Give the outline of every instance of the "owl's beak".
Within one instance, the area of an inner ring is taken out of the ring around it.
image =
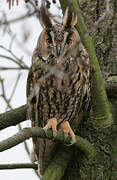
[[[61,50],[61,45],[57,45],[56,48],[56,53],[59,58]]]

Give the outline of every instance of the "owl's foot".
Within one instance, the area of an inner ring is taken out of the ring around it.
[[[45,130],[46,133],[48,131],[46,130],[52,128],[54,138],[55,136],[56,138],[57,128],[57,119],[55,118],[51,118],[50,120],[49,118],[47,125],[46,123],[46,127],[45,125],[43,129]]]
[[[68,145],[70,145],[74,144],[76,141],[75,135],[73,131],[70,126],[69,122],[67,121],[63,121],[60,125],[60,129],[58,130],[63,130],[65,135],[65,137],[66,139],[68,135],[70,135],[72,139],[71,142],[72,143]]]

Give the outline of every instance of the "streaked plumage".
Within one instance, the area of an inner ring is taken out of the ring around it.
[[[49,120],[52,118],[51,124],[57,119],[57,131],[60,127],[66,132],[68,128],[73,141],[74,139],[75,141],[72,130],[75,132],[77,128],[79,121],[79,116],[82,111],[87,108],[89,103],[90,97],[90,79],[89,81],[90,71],[89,58],[87,53],[80,40],[80,38],[74,26],[77,22],[77,17],[75,13],[70,8],[66,10],[66,12],[63,18],[63,25],[54,25],[47,11],[42,5],[41,10],[40,19],[42,24],[44,25],[44,29],[39,37],[36,48],[33,54],[32,61],[32,65],[30,69],[27,81],[27,96],[28,112],[28,116],[31,120],[33,126],[45,127]],[[43,174],[51,158],[51,154],[55,145],[51,140],[40,139],[38,138],[33,138],[34,149],[39,165],[40,173]],[[70,130],[66,123],[66,128],[63,122],[69,122],[71,128]],[[53,127],[53,131],[55,132]],[[65,128],[64,130],[63,125]]]

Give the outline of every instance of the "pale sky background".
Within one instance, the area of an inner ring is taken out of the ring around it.
[[[13,35],[15,35],[15,39],[12,45],[12,50],[15,55],[20,58],[23,58],[23,60],[29,67],[31,64],[31,56],[36,45],[38,37],[42,29],[41,25],[39,24],[39,20],[34,16],[21,21],[19,21],[10,25]],[[0,164],[2,164],[25,163],[30,162],[29,158],[26,152],[25,152],[23,144],[20,144],[10,149],[0,153]],[[19,169],[15,170],[0,170],[0,179],[9,180],[24,180],[28,179],[32,180],[36,180],[38,179],[32,169],[24,169],[22,170]],[[26,83],[27,75],[28,71],[22,69],[21,73],[21,77],[20,82],[19,82],[11,103],[12,107],[15,108],[20,106],[26,103]],[[9,11],[8,5],[5,0],[0,0],[0,21],[3,20],[3,10],[6,14],[8,20],[13,19],[20,16],[24,14],[28,11],[27,10],[24,5],[24,1],[19,0],[19,6],[15,6],[10,10]],[[8,70],[10,71],[0,71],[0,77],[5,79],[5,90],[8,98],[9,97],[10,97],[18,72],[13,70]],[[0,45],[4,46],[4,47],[9,49],[9,46],[11,41],[11,37],[7,31],[3,31],[3,29],[0,25]],[[5,130],[0,131],[0,141],[9,137],[18,132],[18,130],[17,125],[16,127],[12,127],[4,129]],[[4,66],[8,67],[9,66],[16,67],[15,63],[10,62],[6,59],[0,58],[0,66]],[[30,35],[28,41],[24,43],[21,35],[24,31],[28,31]],[[6,104],[5,104],[3,99],[0,96],[0,113],[4,112],[6,108]],[[30,126],[30,122],[26,120],[26,122],[21,123],[22,127],[26,127]],[[10,54],[0,48],[0,54],[6,55]],[[31,139],[27,141],[29,146],[30,151],[32,148],[32,144]],[[55,6],[52,7],[52,12],[57,14],[58,12]],[[0,95],[1,93],[1,84],[0,86]]]

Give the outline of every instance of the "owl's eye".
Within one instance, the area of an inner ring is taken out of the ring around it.
[[[72,40],[71,39],[67,39],[66,42],[67,45],[68,43],[69,47],[72,43]]]
[[[49,38],[47,39],[46,40],[46,41],[49,46],[52,42],[53,41]]]

